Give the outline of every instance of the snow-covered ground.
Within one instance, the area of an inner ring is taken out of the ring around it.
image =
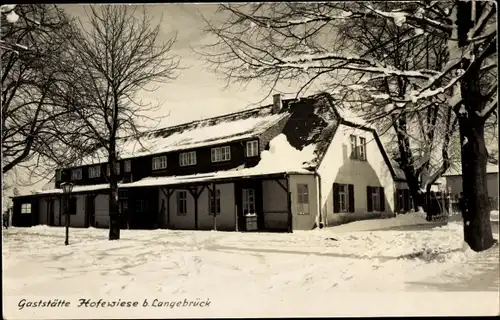
[[[440,227],[436,222],[433,228],[418,213],[399,216],[395,218],[355,222],[340,226],[310,231],[297,231],[292,234],[156,230],[123,230],[120,241],[107,242],[107,229],[70,229],[70,246],[64,246],[64,228],[40,226],[31,228],[10,228],[3,233],[3,265],[4,313],[7,318],[33,318],[186,317],[258,316],[407,315],[494,315],[499,313],[498,298],[499,247],[475,254],[463,245],[461,224],[453,222]],[[78,307],[79,299],[137,301],[137,307]],[[51,308],[18,306],[20,300],[35,301],[58,298],[70,302],[68,307]],[[210,306],[182,306],[210,299]],[[170,302],[167,306],[151,306],[154,299]],[[405,231],[404,226],[420,226],[424,227]],[[498,223],[493,230],[498,239]],[[470,291],[441,293],[445,291]],[[143,306],[145,298],[149,305]]]

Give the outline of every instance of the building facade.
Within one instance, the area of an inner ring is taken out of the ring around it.
[[[326,226],[358,220],[393,216],[398,205],[397,176],[375,130],[370,127],[350,121],[341,115],[329,94],[321,93],[307,98],[284,100],[277,94],[272,105],[153,131],[137,137],[120,140],[120,160],[117,169],[119,184],[119,210],[123,228],[153,229],[158,228],[196,230],[278,231],[309,230],[321,225]],[[40,224],[64,226],[67,211],[72,227],[108,227],[109,184],[110,166],[96,155],[73,167],[57,169],[55,173],[55,189],[42,190],[32,195],[14,197],[13,226],[30,226]],[[66,199],[60,187],[62,182],[70,182],[75,185],[70,199]]]

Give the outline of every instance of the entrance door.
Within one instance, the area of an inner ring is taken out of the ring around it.
[[[256,194],[255,189],[245,188],[242,191],[242,201],[243,217],[245,220],[245,230],[248,231],[257,230],[258,228],[257,218],[256,203]]]

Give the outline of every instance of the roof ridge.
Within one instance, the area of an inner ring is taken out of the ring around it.
[[[265,106],[261,106],[245,110],[242,110],[229,113],[207,118],[195,120],[183,123],[159,128],[145,131],[140,133],[141,134],[150,134],[161,131],[162,130],[171,129],[175,129],[181,127],[212,120],[216,120],[221,119],[239,114],[243,114],[258,110],[259,109],[263,109],[271,107],[271,105],[267,105]],[[132,137],[135,135],[130,135],[132,136],[124,137],[127,138]]]

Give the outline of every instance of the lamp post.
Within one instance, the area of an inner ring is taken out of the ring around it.
[[[62,183],[61,186],[65,195],[66,201],[66,219],[65,224],[66,228],[65,241],[65,245],[69,245],[69,234],[70,218],[69,201],[70,197],[73,187],[73,183],[69,182],[67,183]]]

